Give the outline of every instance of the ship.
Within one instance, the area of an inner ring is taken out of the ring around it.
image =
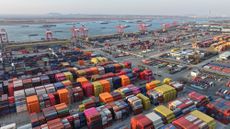
[[[53,32],[57,33],[62,33],[64,31],[59,30],[57,30]]]
[[[144,22],[141,20],[136,20],[137,23]]]
[[[129,25],[124,25],[124,28],[129,28],[131,26]]]
[[[23,25],[20,27],[25,28],[29,27],[29,25]]]
[[[77,25],[74,23],[68,23],[65,25]]]
[[[56,25],[52,24],[45,24],[47,25],[43,25],[40,27],[45,28],[56,27]]]
[[[100,24],[109,24],[109,22],[105,21],[101,21]]]
[[[153,25],[151,24],[146,24],[146,27],[151,27]]]
[[[40,34],[30,34],[27,36],[31,37],[38,36]]]
[[[101,27],[101,29],[106,29],[106,27]]]

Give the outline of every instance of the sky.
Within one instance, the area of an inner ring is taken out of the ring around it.
[[[77,14],[119,14],[126,15],[124,14],[149,15],[186,15],[209,16],[230,16],[230,0],[0,0],[0,14],[45,14],[50,13]]]

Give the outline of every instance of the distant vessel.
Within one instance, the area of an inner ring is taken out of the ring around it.
[[[151,27],[153,25],[151,24],[146,24],[146,27]]]
[[[101,27],[101,29],[106,29],[106,27]]]
[[[137,23],[144,22],[141,20],[136,20]]]
[[[60,30],[58,30],[53,32],[58,33],[64,32]]]
[[[135,23],[132,21],[128,20],[124,22],[131,23]]]
[[[102,22],[99,23],[101,24],[106,24],[110,23],[106,21],[102,21]]]
[[[147,19],[146,22],[152,22],[152,20],[151,19]]]
[[[32,37],[37,36],[39,35],[37,34],[29,34],[28,36]]]
[[[48,24],[50,25],[46,24],[48,25],[42,25],[42,28],[45,28],[56,27],[56,25]]]
[[[29,25],[23,25],[20,27],[24,28],[29,27]]]
[[[129,28],[131,26],[129,25],[124,25],[124,28]]]
[[[68,23],[65,25],[75,25],[75,23]]]

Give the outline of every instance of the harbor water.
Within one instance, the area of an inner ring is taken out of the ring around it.
[[[92,21],[75,23],[63,23],[51,24],[53,25],[57,25],[49,28],[43,27],[44,24],[30,24],[24,25],[20,24],[8,25],[0,25],[0,28],[5,28],[8,33],[9,41],[14,42],[23,42],[34,41],[38,41],[45,38],[45,31],[48,29],[52,31],[53,33],[53,37],[59,39],[70,39],[71,35],[71,27],[73,27],[73,24],[77,27],[81,27],[79,26],[84,25],[89,29],[89,36],[104,35],[111,34],[115,34],[117,30],[116,31],[116,26],[120,24],[124,25],[128,25],[129,27],[125,29],[125,32],[137,32],[138,30],[138,25],[137,20],[123,21],[118,20],[114,20],[112,21],[108,21],[108,23],[106,24],[101,24],[100,21]],[[200,18],[195,18],[197,19],[191,18],[179,18],[175,19],[171,18],[156,18],[158,19],[147,20],[143,19],[141,20],[147,24],[151,24],[151,26],[147,28],[149,29],[147,30],[152,30],[161,28],[162,24],[169,23],[173,23],[175,20],[177,23],[194,22],[199,22],[197,23],[207,22],[208,20],[212,20],[214,19]]]

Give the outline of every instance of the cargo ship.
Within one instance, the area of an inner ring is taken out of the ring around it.
[[[40,35],[38,34],[29,34],[28,36],[32,37]]]
[[[98,23],[102,24],[109,24],[109,22],[107,21],[102,21]]]
[[[29,27],[29,25],[23,25],[20,27],[25,28]]]
[[[56,25],[50,24],[45,24],[47,25],[42,25],[41,28],[47,28],[56,27]]]

